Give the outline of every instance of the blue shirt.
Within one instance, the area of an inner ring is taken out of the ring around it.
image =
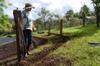
[[[23,11],[22,11],[23,23],[23,29],[28,29],[32,30],[33,25],[33,21],[31,12],[26,12],[25,10]]]

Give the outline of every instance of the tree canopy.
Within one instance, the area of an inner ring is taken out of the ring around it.
[[[11,29],[11,23],[9,21],[8,15],[5,15],[3,9],[6,7],[4,3],[4,0],[0,0],[0,32],[6,31],[10,31],[8,30]]]

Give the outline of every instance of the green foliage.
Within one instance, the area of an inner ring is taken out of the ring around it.
[[[100,0],[92,0],[93,3],[97,5],[99,2],[100,4]]]
[[[78,11],[76,14],[75,12],[73,16],[79,18],[80,17]]]
[[[4,4],[4,0],[0,0],[0,32],[9,31],[11,30],[11,23],[10,23],[7,15],[4,15],[3,10],[6,6]]]
[[[0,0],[0,2],[3,2],[5,0]]]
[[[3,16],[3,9],[4,7],[3,2],[0,2],[0,18],[2,14]]]
[[[74,10],[70,10],[66,12],[68,13],[65,14],[65,16],[67,19],[68,21],[70,17],[73,17],[74,12],[72,11]]]
[[[43,22],[45,22],[47,15],[48,17],[49,11],[44,8],[41,8],[41,10],[39,14],[40,17]]]
[[[96,18],[97,27],[99,27],[100,17],[100,0],[92,0],[95,10]]]
[[[57,26],[58,28],[58,24],[60,23],[58,23],[60,18],[61,18],[59,14],[56,14],[52,12],[50,12],[46,9],[44,8],[43,7],[39,13],[40,18],[35,21],[39,24],[36,25],[38,25],[38,29],[41,30],[45,30],[49,29],[49,26],[51,26],[50,29],[53,28],[55,28]]]
[[[67,15],[72,16],[73,14],[73,10],[69,10],[68,12],[67,10]]]
[[[10,23],[7,15],[2,15],[0,21],[0,27],[1,31],[10,31],[11,29],[11,23]]]
[[[85,6],[81,7],[81,12],[84,12],[85,16],[89,16],[90,14],[90,9],[86,6],[88,5],[83,5]]]
[[[82,23],[84,27],[86,24],[86,16],[89,16],[90,15],[90,11],[88,7],[86,6],[88,5],[83,5],[83,7],[81,7],[80,14],[80,18],[82,19]]]

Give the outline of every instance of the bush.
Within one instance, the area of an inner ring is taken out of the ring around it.
[[[0,21],[0,32],[7,32],[11,31],[12,25],[9,20],[8,16],[6,15],[2,15]]]

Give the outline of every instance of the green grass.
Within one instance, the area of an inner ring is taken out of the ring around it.
[[[100,28],[98,28],[94,25],[88,25],[84,27],[81,26],[68,28],[64,28],[63,31],[64,35],[69,36],[74,36],[74,38],[66,42],[61,46],[54,51],[49,54],[48,56],[52,56],[52,55],[65,58],[66,60],[70,60],[70,61],[72,64],[72,66],[100,66],[100,46],[95,46],[95,47],[88,44],[88,42],[99,42],[100,44]],[[66,65],[65,64],[61,62],[60,64],[59,62],[59,66],[68,66]],[[55,33],[57,32],[59,31],[55,31]]]
[[[72,38],[72,39],[64,43],[59,47],[53,51],[48,54],[47,57],[52,56],[52,55],[56,57],[62,57],[66,60],[70,60],[70,61],[72,64],[72,66],[100,66],[100,46],[92,46],[87,43],[90,42],[95,42],[100,43],[100,28],[97,28],[96,25],[88,25],[84,27],[81,26],[66,28],[63,29],[63,34],[66,36],[71,36]],[[49,41],[50,42],[45,45],[41,46],[36,49],[32,51],[32,53],[36,53],[40,52],[46,47],[51,47],[53,46],[52,41],[51,43],[49,39]],[[37,32],[33,32],[33,35],[41,37],[46,37],[43,35],[47,35],[46,31],[44,34],[38,34]],[[59,66],[67,66],[65,63],[59,62]],[[52,30],[52,32],[56,33],[60,32],[59,31],[55,29],[56,30]],[[41,59],[39,62],[40,64],[40,62],[42,63]],[[46,61],[44,60],[43,60],[44,62]],[[34,64],[32,65],[34,66]]]
[[[80,36],[80,37],[83,36],[90,36],[96,33],[98,33],[96,32],[100,29],[98,28],[94,25],[88,25],[84,27],[80,26],[76,27],[72,27],[67,29],[62,30],[65,32],[63,33],[68,33],[73,35]]]
[[[72,60],[73,66],[100,66],[100,46],[98,46],[94,47],[89,45],[88,42],[95,42],[99,43],[98,42],[100,43],[100,28],[96,28],[96,26],[94,25],[89,25],[85,27],[78,26],[80,27],[76,27],[68,28],[64,29],[64,34],[65,32],[67,36],[67,34],[74,35],[75,35],[75,38],[65,43],[59,48],[52,53],[51,54],[59,56],[64,57],[67,59],[68,59]]]
[[[2,33],[4,34],[0,34],[0,38],[5,38],[3,37],[7,38],[5,37],[15,38],[16,36],[16,34],[15,33],[11,34],[6,34]]]

